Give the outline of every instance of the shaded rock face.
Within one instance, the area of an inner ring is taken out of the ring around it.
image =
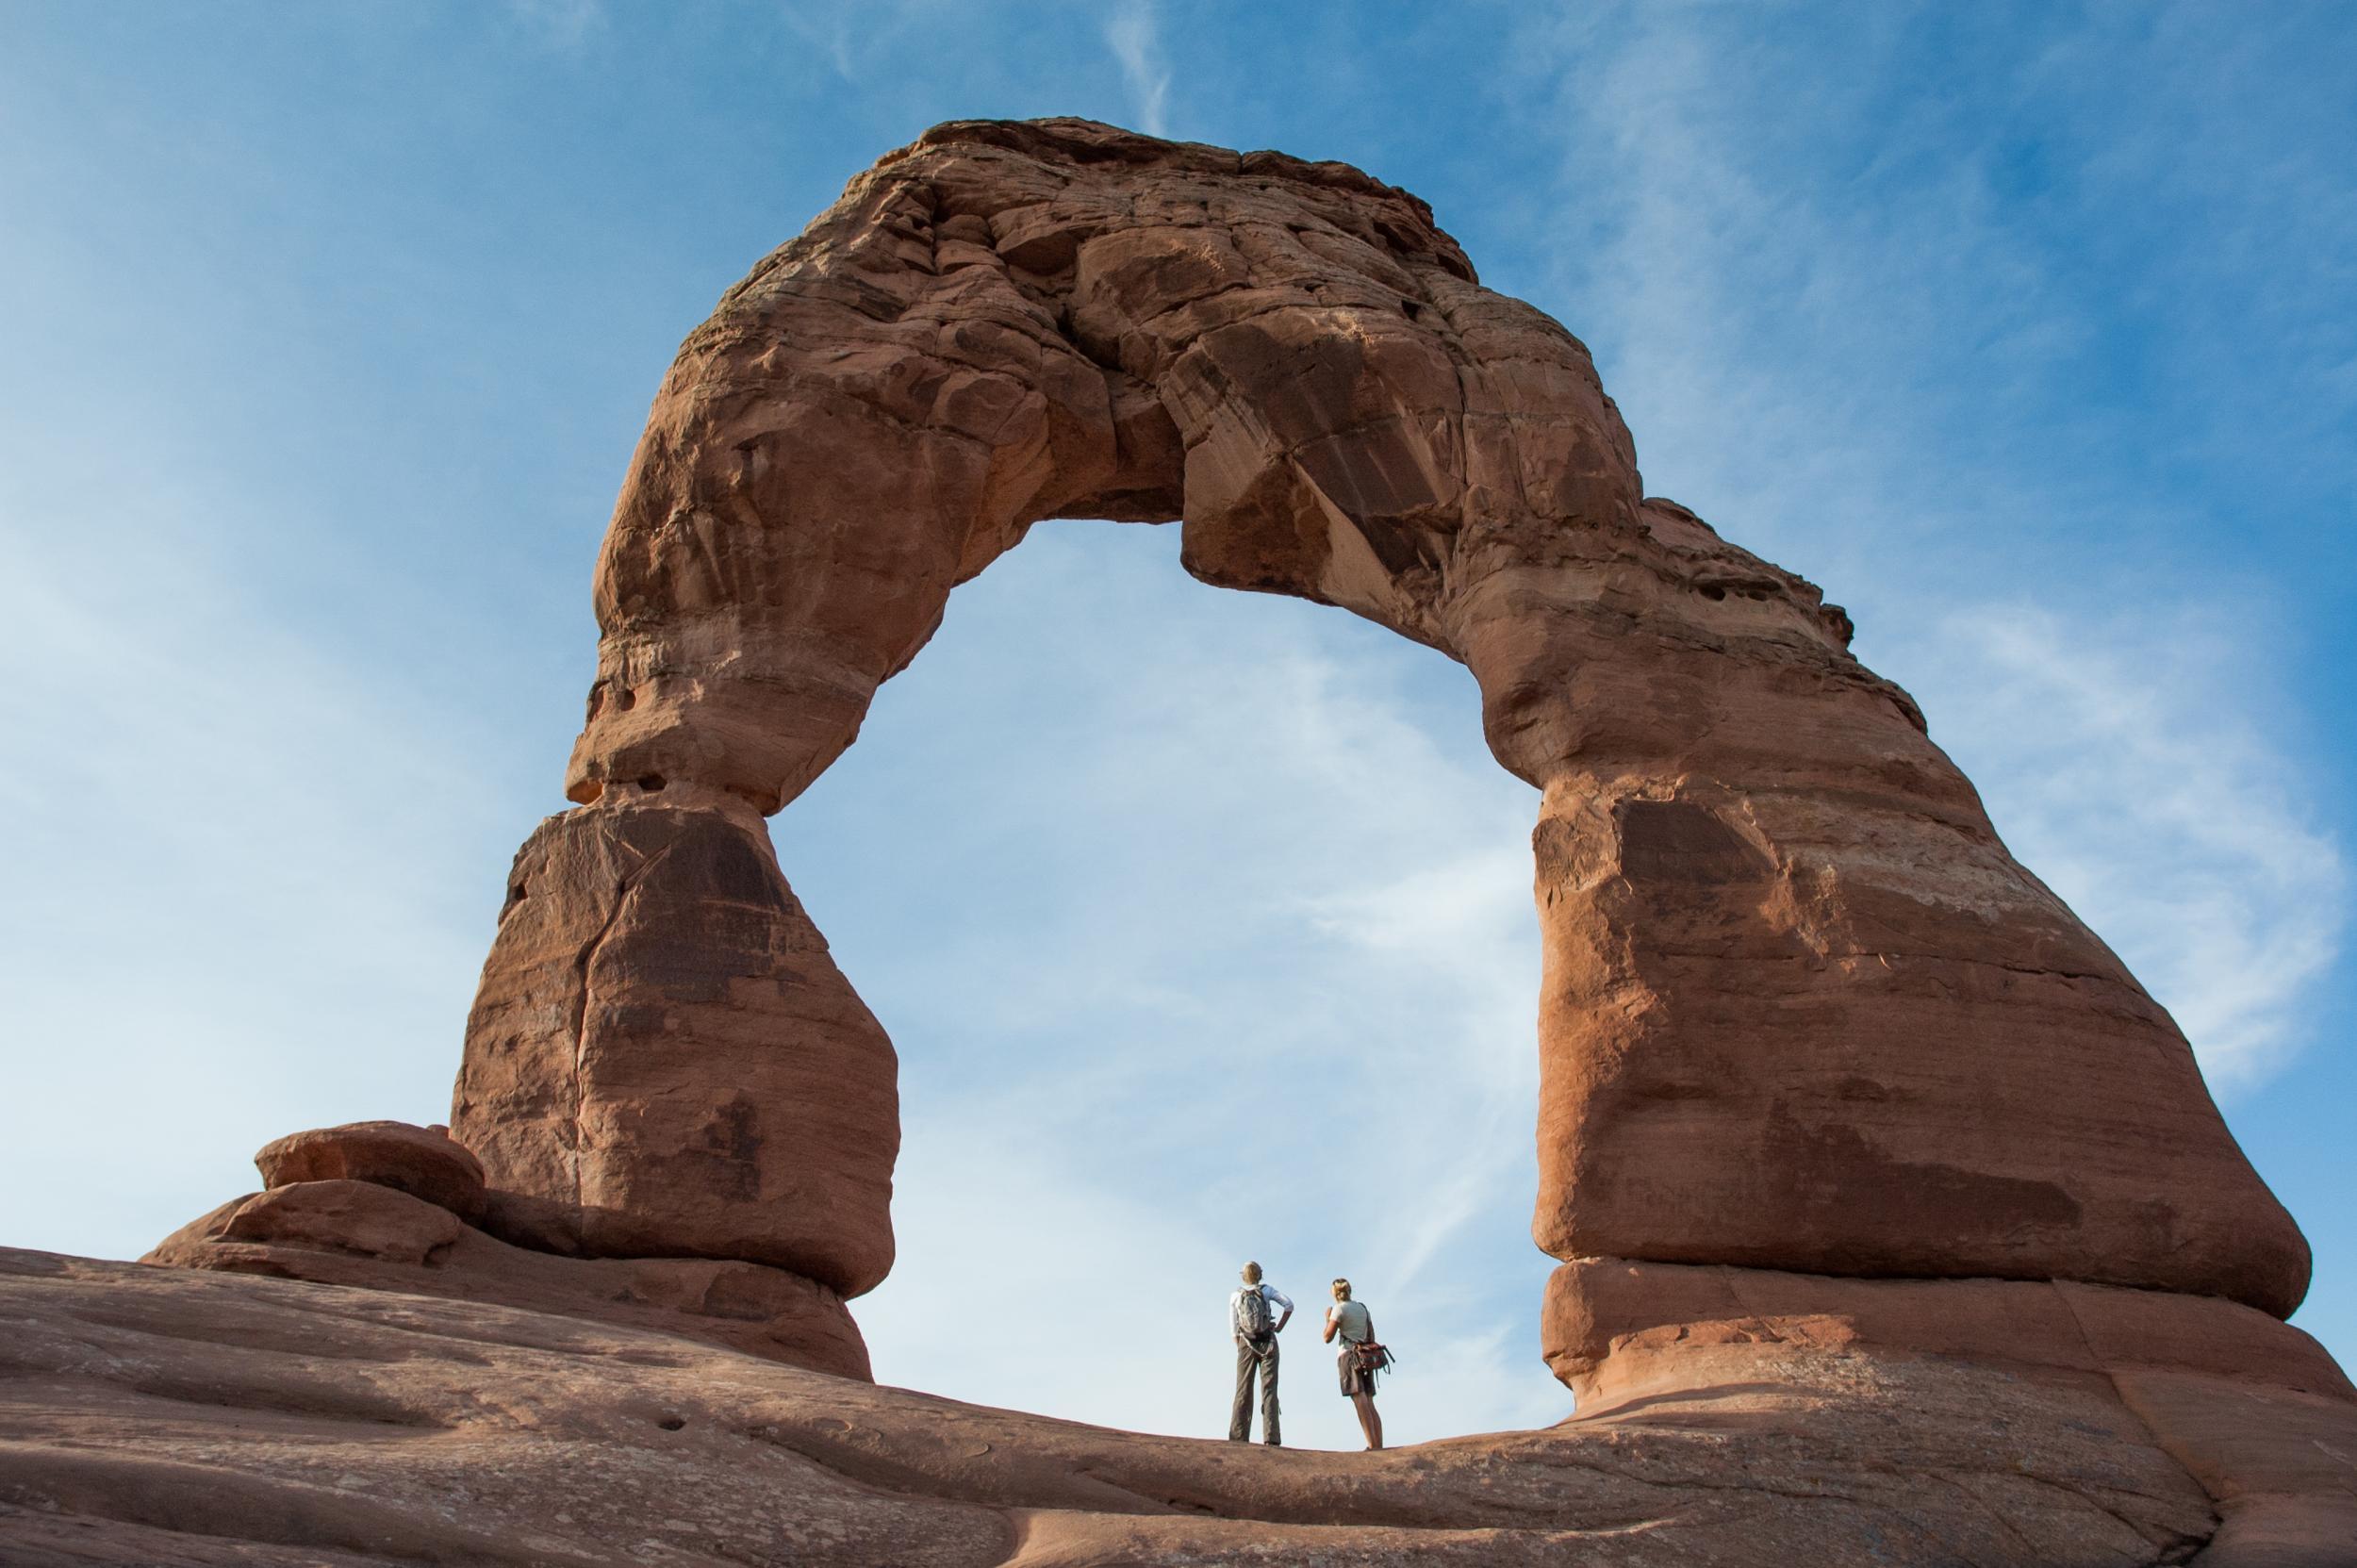
[[[837,1289],[789,1270],[750,1262],[656,1256],[584,1259],[524,1230],[523,1246],[511,1245],[481,1229],[523,1208],[529,1220],[552,1218],[511,1195],[487,1193],[480,1162],[439,1129],[377,1121],[306,1131],[275,1140],[255,1157],[269,1190],[234,1198],[168,1236],[140,1262],[156,1265],[353,1286],[522,1308],[673,1334],[840,1377],[866,1380],[871,1375],[865,1345]]]
[[[683,784],[658,796],[641,792],[550,819],[519,851],[469,1031],[451,1127],[482,1159],[494,1192],[485,1228],[520,1246],[584,1256],[727,1258],[789,1269],[847,1296],[874,1288],[893,1261],[888,1208],[898,1133],[895,1051],[842,975],[780,872],[761,818],[739,799]]]
[[[1580,342],[1535,308],[1487,290],[1421,202],[1343,166],[1156,141],[1084,122],[947,124],[886,158],[726,296],[666,376],[599,560],[600,667],[567,789],[582,806],[528,845],[470,1029],[453,1126],[486,1160],[499,1232],[587,1252],[686,1254],[772,1262],[855,1294],[889,1262],[890,1052],[770,868],[751,814],[780,810],[849,744],[877,687],[917,654],[951,592],[1047,516],[1182,521],[1184,564],[1200,579],[1347,607],[1469,666],[1497,760],[1544,792],[1534,843],[1544,955],[1536,1238],[1551,1253],[1855,1275],[2070,1279],[2220,1296],[2283,1315],[2306,1288],[2307,1247],[2226,1132],[2176,1027],[2066,906],[2011,858],[1907,697],[1848,655],[1848,619],[1807,583],[1729,544],[1687,509],[1643,496],[1630,437]],[[711,849],[664,862],[656,840],[693,819]]]

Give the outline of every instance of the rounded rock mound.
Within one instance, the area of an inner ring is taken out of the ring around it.
[[[487,1201],[485,1170],[476,1157],[441,1129],[380,1119],[297,1132],[271,1142],[254,1159],[267,1189],[275,1189],[302,1182],[350,1180],[389,1187],[436,1205],[470,1221],[482,1217]]]

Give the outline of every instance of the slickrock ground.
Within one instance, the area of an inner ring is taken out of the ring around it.
[[[0,1251],[0,1560],[13,1568],[101,1564],[865,1564],[930,1568],[1174,1562],[1700,1565],[1962,1563],[2045,1568],[2345,1563],[2357,1519],[2357,1403],[2244,1378],[2235,1395],[2245,1415],[2162,1447],[2147,1419],[2200,1374],[2165,1375],[2127,1402],[2102,1374],[1880,1351],[1866,1344],[1726,1343],[1704,1357],[1712,1386],[1651,1393],[1546,1431],[1466,1436],[1368,1456],[1127,1434],[831,1378],[680,1339],[528,1312],[387,1293]],[[2306,1544],[2271,1557],[2259,1543],[2305,1530]],[[1207,1427],[1223,1395],[1216,1367],[1206,1371]],[[2266,1486],[2301,1490],[2305,1502],[2275,1508]]]

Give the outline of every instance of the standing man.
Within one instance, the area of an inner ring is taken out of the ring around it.
[[[1248,1261],[1241,1269],[1242,1286],[1229,1297],[1231,1329],[1237,1347],[1236,1378],[1231,1412],[1230,1442],[1250,1441],[1252,1383],[1256,1367],[1259,1372],[1262,1433],[1268,1445],[1281,1445],[1277,1390],[1278,1348],[1277,1337],[1294,1313],[1294,1302],[1263,1280],[1260,1263]]]

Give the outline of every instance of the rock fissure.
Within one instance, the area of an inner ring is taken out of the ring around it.
[[[594,986],[591,979],[599,953],[626,907],[635,877],[635,873],[626,875],[615,887],[612,908],[596,932],[583,945],[576,964],[577,979],[570,1030],[573,1099],[570,1136],[572,1201],[578,1206],[582,1201],[581,1152],[587,1136],[585,1120],[588,1098],[585,1070],[590,1013],[594,1003]]]

